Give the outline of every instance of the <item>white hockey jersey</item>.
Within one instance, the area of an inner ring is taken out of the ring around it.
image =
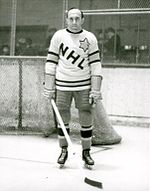
[[[45,67],[45,73],[48,74],[52,75],[56,75],[56,89],[67,91],[75,91],[89,89],[91,86],[91,76],[94,75],[101,75],[101,67],[100,56],[96,38],[95,38],[94,34],[85,30],[83,30],[77,33],[73,33],[71,32],[67,29],[63,29],[56,32],[53,37],[50,44],[49,50]]]

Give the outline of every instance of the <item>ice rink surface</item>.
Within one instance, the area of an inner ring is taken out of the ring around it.
[[[100,189],[89,185],[84,182],[84,177],[77,164],[74,157],[70,151],[69,157],[64,168],[60,169],[56,162],[60,152],[57,139],[56,137],[44,138],[40,136],[32,136],[4,135],[0,135],[0,191],[91,191],[102,190]],[[122,137],[122,141],[120,144],[104,146],[92,146],[91,153],[92,157],[95,161],[95,166],[93,170],[86,170],[81,159],[81,166],[86,176],[91,179],[102,182],[104,191],[150,191],[150,128],[117,126],[113,127]],[[72,139],[72,140],[76,154],[81,155],[81,148],[80,141]]]

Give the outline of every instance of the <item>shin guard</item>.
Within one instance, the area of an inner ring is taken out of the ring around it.
[[[58,126],[58,133],[59,145],[62,149],[62,147],[67,147],[68,145],[67,141],[61,128],[59,124]],[[66,126],[65,124],[66,129],[69,135],[70,131],[68,123]]]

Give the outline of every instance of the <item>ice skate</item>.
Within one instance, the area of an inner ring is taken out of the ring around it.
[[[61,169],[64,165],[68,157],[68,154],[67,147],[63,147],[61,151],[61,153],[57,161],[57,162],[60,166]]]
[[[89,149],[85,150],[83,150],[82,154],[82,158],[84,162],[85,167],[89,169],[92,169],[94,165],[94,160],[91,158],[89,150],[90,152],[90,149]]]

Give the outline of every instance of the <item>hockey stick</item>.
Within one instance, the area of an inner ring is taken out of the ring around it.
[[[64,124],[61,116],[54,100],[52,99],[51,98],[51,103],[56,115],[58,122],[60,125],[67,141],[69,146],[70,146],[71,150],[74,151],[73,147],[73,145],[69,136],[69,134],[68,134]],[[79,161],[76,155],[75,154],[76,158],[76,161],[80,170],[83,175],[84,179],[84,182],[92,186],[97,187],[101,189],[103,188],[102,183],[94,180],[92,180],[86,177],[84,172],[82,168],[81,167],[80,163],[77,161]],[[76,152],[72,152],[74,153]]]

